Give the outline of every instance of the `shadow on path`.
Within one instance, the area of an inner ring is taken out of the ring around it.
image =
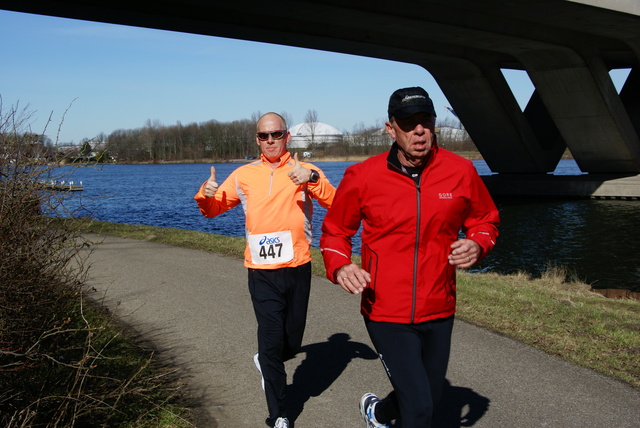
[[[294,373],[292,383],[286,387],[286,405],[288,417],[293,425],[298,417],[303,411],[305,403],[312,397],[317,397],[330,387],[333,382],[338,379],[351,361],[356,358],[372,360],[378,358],[377,353],[367,345],[357,342],[353,342],[347,333],[336,333],[328,338],[326,342],[310,344],[301,348],[300,353],[306,353],[306,357],[296,369]],[[490,399],[478,394],[469,388],[452,386],[448,379],[444,386],[442,400],[434,420],[434,426],[445,428],[456,428],[472,426],[482,418],[489,408]],[[401,423],[393,426],[401,427]]]
[[[488,410],[490,401],[488,398],[478,394],[469,388],[452,386],[448,379],[445,383],[442,397],[438,411],[434,416],[434,426],[445,428],[456,428],[472,426],[481,419]]]
[[[350,341],[350,336],[345,333],[336,333],[329,337],[326,342],[311,344],[302,347],[300,351],[306,353],[306,357],[297,368],[294,373],[292,383],[286,387],[286,402],[287,414],[290,421],[295,421],[302,411],[306,402],[312,397],[319,396],[340,376],[351,361],[356,358],[369,359],[378,359],[377,353],[366,344]]]
[[[488,410],[490,401],[489,399],[476,393],[472,389],[461,387],[453,387],[447,379],[444,386],[442,398],[436,414],[434,415],[433,426],[440,428],[457,428],[474,426],[485,414]],[[390,425],[395,428],[402,428],[401,420]]]

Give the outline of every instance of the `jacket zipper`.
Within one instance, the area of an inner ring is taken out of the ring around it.
[[[406,174],[392,162],[386,161],[389,165],[401,174],[407,176],[416,185],[416,199],[417,203],[416,212],[416,230],[414,252],[414,262],[412,284],[412,305],[410,317],[410,323],[415,323],[415,315],[417,303],[417,282],[419,254],[420,234],[421,210],[421,183],[426,169],[422,171],[417,182],[411,177]]]
[[[271,196],[272,190],[273,181],[274,177],[275,170],[271,169],[270,173],[270,177],[269,186],[268,195]]]
[[[421,194],[420,183],[422,179],[422,173],[419,178],[418,182],[414,182],[416,186],[416,196],[417,206],[416,211],[416,232],[414,252],[414,264],[413,275],[412,298],[411,323],[414,323],[417,300],[417,284],[418,266],[419,254],[420,232],[421,210]]]

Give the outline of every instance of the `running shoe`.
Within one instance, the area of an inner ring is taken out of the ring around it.
[[[389,428],[390,426],[386,424],[379,423],[375,418],[374,411],[374,407],[376,403],[380,401],[378,397],[371,393],[366,393],[361,397],[359,408],[360,408],[360,412],[365,422],[367,428]]]
[[[262,388],[264,391],[265,387],[264,378],[262,375],[261,367],[259,361],[259,355],[260,354],[256,353],[253,358],[255,366],[257,368],[261,375],[261,382]],[[288,425],[285,426],[288,427]]]
[[[287,418],[283,417],[279,417],[276,421],[274,427],[275,428],[289,428],[289,422]]]

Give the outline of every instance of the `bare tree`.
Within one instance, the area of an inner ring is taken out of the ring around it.
[[[143,146],[145,150],[148,154],[148,159],[153,160],[155,155],[154,152],[154,138],[155,130],[159,125],[159,120],[152,121],[151,119],[147,119],[143,132],[144,137],[143,138]]]
[[[258,121],[262,115],[261,111],[258,110],[258,111],[253,112],[251,116],[251,121],[255,124],[253,125],[257,124]]]
[[[291,127],[293,124],[293,118],[290,114],[285,111],[280,112],[280,114],[283,118],[284,119],[287,126],[287,127]]]
[[[315,136],[318,124],[318,114],[316,110],[309,109],[305,116],[304,121],[306,124],[309,131],[310,138],[310,142],[307,147],[312,150],[315,148]]]

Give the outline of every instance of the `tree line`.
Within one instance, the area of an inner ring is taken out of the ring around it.
[[[103,158],[117,159],[118,162],[168,162],[195,161],[203,159],[213,159],[221,161],[259,156],[259,148],[255,141],[256,121],[262,115],[255,113],[251,119],[238,120],[230,122],[222,122],[213,120],[202,123],[192,123],[188,125],[178,124],[167,126],[157,121],[148,120],[143,128],[125,130],[119,129],[106,136],[102,135],[95,139],[84,141],[83,144],[90,143],[98,154],[109,154]],[[320,144],[314,144],[313,150],[316,155],[330,155],[334,156],[353,155],[371,155],[387,149],[391,141],[387,135],[381,131],[381,127],[360,125],[354,126],[354,133],[346,133],[341,143],[328,146]]]
[[[95,161],[100,162],[183,162],[207,160],[223,161],[259,157],[259,148],[255,142],[256,123],[262,113],[256,112],[248,119],[225,122],[214,120],[200,123],[164,125],[157,120],[147,120],[143,127],[134,129],[118,129],[107,135],[102,133],[92,139],[83,139],[80,145],[63,147],[53,142],[47,136],[31,135],[33,157],[42,156],[60,161],[77,162]],[[335,157],[358,156],[371,156],[387,150],[391,143],[391,139],[384,131],[384,124],[368,126],[363,123],[354,125],[352,132],[344,132],[341,142],[330,144],[315,143],[313,134],[311,138],[312,144],[305,150],[312,150],[315,156],[331,156]],[[454,151],[478,151],[465,131],[464,138],[452,138],[453,134],[443,132],[438,136],[439,145]],[[318,124],[318,116],[315,110],[310,110],[305,117],[305,121],[310,123],[309,129],[315,129],[314,124]],[[441,122],[441,127],[460,128],[460,123],[449,118]],[[280,114],[290,123],[290,116],[285,112]]]
[[[116,130],[106,137],[106,144],[100,146],[113,158],[121,162],[162,162],[191,161],[203,159],[228,160],[259,156],[259,148],[255,142],[256,123],[261,115],[258,111],[249,119],[227,122],[211,121],[186,125],[179,124],[168,126],[163,125],[158,121],[148,120],[143,128],[127,130]],[[384,125],[367,126],[363,122],[355,125],[352,132],[344,132],[342,141],[331,145],[313,144],[314,155],[335,156],[370,156],[387,150],[391,143],[391,139],[384,131]],[[455,151],[476,151],[475,146],[465,131],[464,137],[453,139],[443,133],[439,139],[439,144]],[[307,114],[304,121],[318,123],[317,114]],[[460,124],[445,120],[442,126],[460,127]],[[289,121],[286,113],[281,114]]]
[[[214,120],[198,124],[194,123],[185,126],[180,123],[172,126],[166,126],[156,121],[148,120],[143,128],[128,130],[116,130],[109,135],[103,147],[111,156],[119,161],[151,162],[168,161],[180,161],[204,159],[213,159],[224,160],[244,158],[250,156],[256,156],[259,150],[255,142],[256,121],[252,120],[239,120],[225,123]]]

